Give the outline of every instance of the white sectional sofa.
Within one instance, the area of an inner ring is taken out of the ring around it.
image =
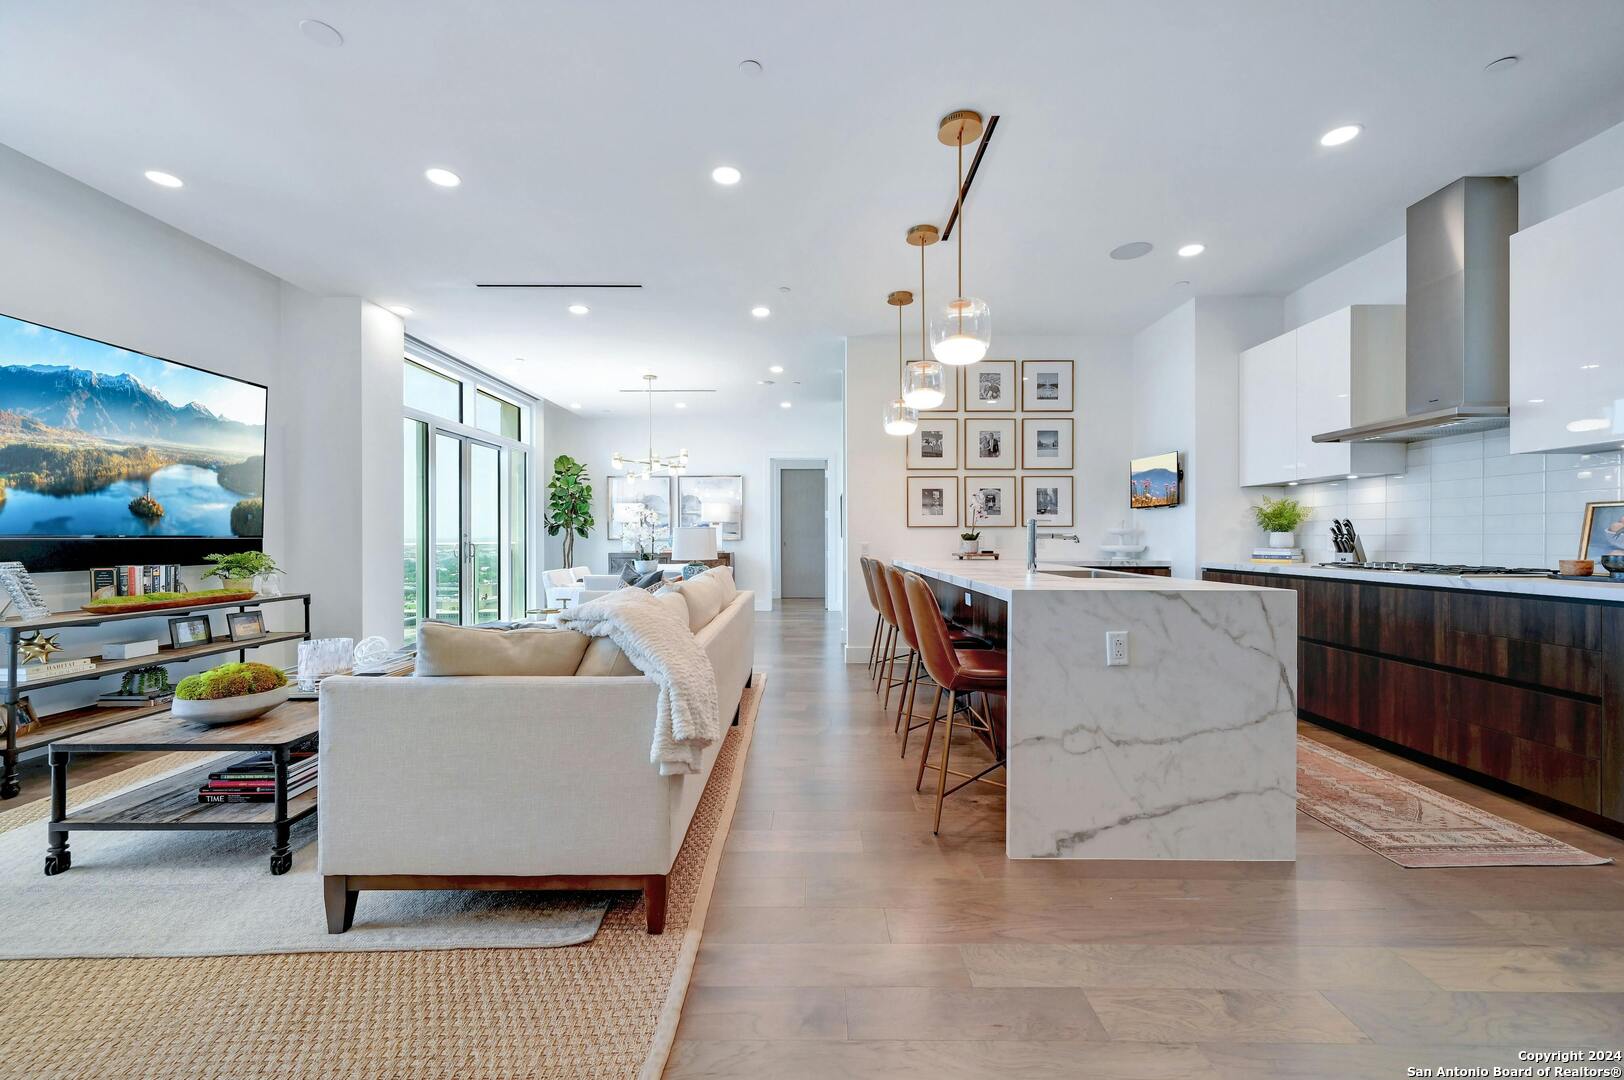
[[[359,891],[397,889],[642,889],[647,901],[649,933],[664,931],[666,882],[722,742],[707,748],[699,774],[663,776],[650,757],[658,688],[647,676],[635,674],[606,676],[334,677],[321,687],[319,853],[330,933],[350,929]],[[722,717],[735,717],[753,666],[754,594],[741,590],[694,633],[713,665]]]

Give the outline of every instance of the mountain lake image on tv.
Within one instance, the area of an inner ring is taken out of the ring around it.
[[[196,538],[225,541],[222,551],[257,547],[263,532],[266,389],[262,387],[0,314],[0,549],[16,555],[50,550],[33,540],[142,540]],[[120,548],[103,544],[97,555],[115,554]],[[57,557],[41,569],[66,568]]]
[[[1177,451],[1132,460],[1130,470],[1130,505],[1135,508],[1175,507],[1180,503],[1181,463]]]

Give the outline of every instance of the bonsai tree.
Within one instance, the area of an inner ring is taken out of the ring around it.
[[[247,582],[259,577],[275,573],[282,573],[271,557],[261,551],[250,551],[226,555],[212,554],[205,557],[211,568],[203,576],[220,578],[222,582],[239,581]]]
[[[1307,516],[1307,510],[1296,500],[1288,497],[1272,498],[1265,497],[1262,502],[1251,507],[1256,524],[1267,533],[1295,533]]]
[[[216,700],[266,692],[287,685],[286,675],[277,668],[258,662],[235,662],[226,664],[185,678],[176,686],[175,695],[182,700]]]
[[[573,565],[575,537],[588,538],[595,523],[592,512],[592,488],[585,475],[585,465],[566,455],[560,455],[553,461],[553,473],[548,485],[548,499],[543,523],[549,536],[563,535],[563,562],[566,567]]]

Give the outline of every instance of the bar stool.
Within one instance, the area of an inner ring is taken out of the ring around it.
[[[896,664],[904,655],[899,649],[900,629],[898,625],[896,599],[892,595],[886,581],[886,565],[878,559],[869,559],[869,571],[872,576],[874,596],[885,628],[881,636],[881,645],[877,661],[875,693],[884,689],[884,703],[881,708],[889,708],[889,695],[892,688],[902,683],[903,679],[896,677]]]
[[[917,635],[904,583],[904,573],[893,565],[882,566],[880,576],[889,589],[901,637],[908,647],[905,669],[903,693],[900,697],[894,732],[900,730],[903,737],[900,755],[905,758],[909,733],[927,724],[929,720],[920,720],[914,709],[919,681],[930,677],[923,667]],[[955,649],[983,649],[988,647],[988,642],[953,622],[944,620],[947,634]],[[906,713],[907,719],[905,728],[903,718]]]
[[[937,692],[916,782],[916,792],[920,789],[926,767],[938,769],[936,805],[933,833],[938,833],[944,797],[975,781],[1002,788],[1007,785],[987,778],[987,774],[1005,765],[1005,741],[1002,726],[993,723],[987,695],[1007,693],[1007,653],[988,649],[955,649],[933,592],[919,576],[910,572],[904,575],[904,587],[923,662],[932,679],[937,683]],[[974,775],[949,768],[952,738],[961,694],[965,697],[969,718],[965,722],[992,751],[995,761]],[[929,765],[928,758],[943,692],[951,694],[940,765]],[[970,700],[975,693],[981,693],[983,712],[977,715]],[[949,790],[946,785],[949,774],[962,779]]]
[[[876,593],[876,585],[873,573],[874,560],[865,555],[860,558],[861,568],[870,603],[876,614],[874,629],[871,639],[871,645],[867,665],[871,676],[878,659],[881,630],[884,620]]]

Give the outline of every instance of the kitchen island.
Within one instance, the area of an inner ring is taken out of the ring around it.
[[[1292,860],[1295,852],[1296,601],[1293,593],[1268,588],[1154,577],[1043,562],[1032,572],[1015,563],[896,560],[896,566],[927,579],[947,610],[997,638],[1008,651],[1006,851],[1010,858],[1190,860]],[[1127,632],[1127,664],[1107,666],[1107,633]]]

